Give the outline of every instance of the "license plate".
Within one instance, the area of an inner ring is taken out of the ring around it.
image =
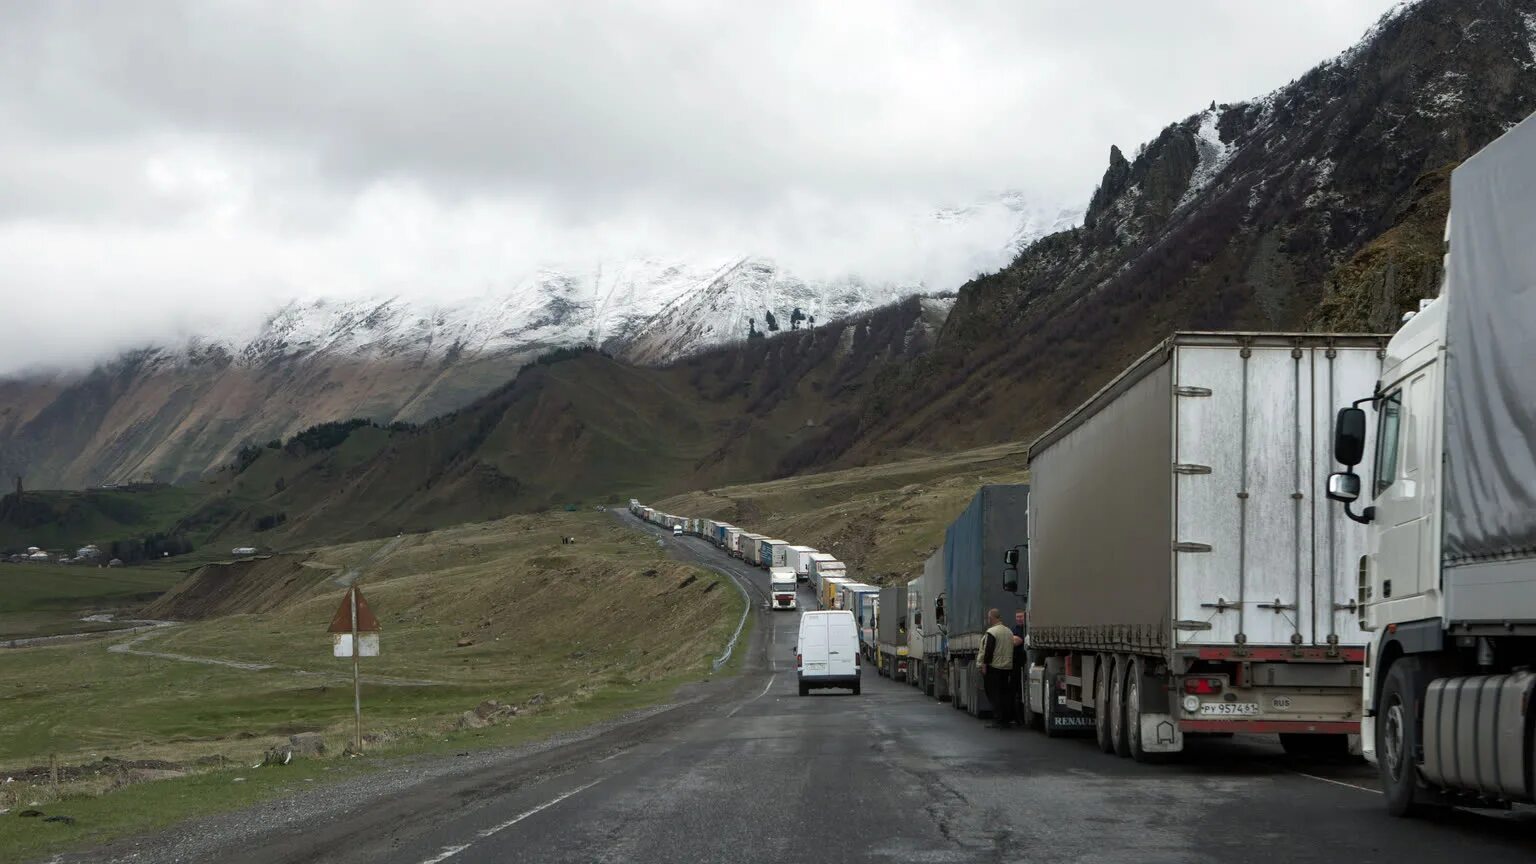
[[[1259,714],[1259,707],[1257,703],[1222,702],[1207,702],[1200,705],[1200,714],[1204,716],[1250,716]]]

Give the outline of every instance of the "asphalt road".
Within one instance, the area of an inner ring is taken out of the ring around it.
[[[1310,765],[1287,758],[1273,742],[1238,738],[1200,741],[1175,764],[1143,765],[1100,753],[1088,739],[1050,740],[1035,732],[995,729],[866,669],[861,697],[829,690],[798,697],[791,653],[799,615],[765,610],[766,573],[725,557],[697,538],[676,540],[630,520],[638,529],[652,531],[681,558],[704,562],[742,581],[759,604],[741,676],[682,706],[589,741],[549,751],[522,764],[501,765],[450,785],[429,786],[361,817],[312,828],[289,827],[284,838],[229,855],[227,860],[488,864],[492,862],[1100,862],[1245,864],[1249,862],[1530,862],[1536,859],[1536,814],[1526,808],[1509,814],[1457,811],[1433,821],[1401,821],[1386,816],[1367,765]]]

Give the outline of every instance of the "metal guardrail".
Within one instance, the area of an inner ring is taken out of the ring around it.
[[[727,573],[727,577],[741,595],[743,600],[743,610],[735,631],[726,645],[721,656],[715,659],[712,664],[712,673],[718,671],[725,663],[729,662],[744,627],[748,615],[752,608],[752,602],[745,589],[733,574]]]

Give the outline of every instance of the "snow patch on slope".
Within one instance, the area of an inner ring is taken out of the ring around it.
[[[1181,207],[1190,202],[1217,177],[1230,161],[1237,148],[1222,141],[1218,126],[1219,110],[1212,108],[1201,113],[1199,126],[1195,134],[1195,143],[1199,161],[1191,176],[1188,188],[1175,207]]]

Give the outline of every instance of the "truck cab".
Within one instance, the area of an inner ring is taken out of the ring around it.
[[[797,577],[793,567],[772,567],[770,571],[770,592],[772,600],[772,608],[776,610],[792,610],[796,608]]]
[[[1387,345],[1381,376],[1373,391],[1337,413],[1333,458],[1345,468],[1329,477],[1326,491],[1354,521],[1368,525],[1368,550],[1359,563],[1357,603],[1362,627],[1369,636],[1363,683],[1362,750],[1377,768],[1389,812],[1402,817],[1445,805],[1505,807],[1512,802],[1536,802],[1536,725],[1528,709],[1536,701],[1536,485],[1536,343],[1530,336],[1536,322],[1536,250],[1529,241],[1536,228],[1536,176],[1529,156],[1536,147],[1535,115],[1454,169],[1443,286],[1437,299],[1422,301]],[[1367,453],[1366,438],[1374,430],[1375,446]]]

